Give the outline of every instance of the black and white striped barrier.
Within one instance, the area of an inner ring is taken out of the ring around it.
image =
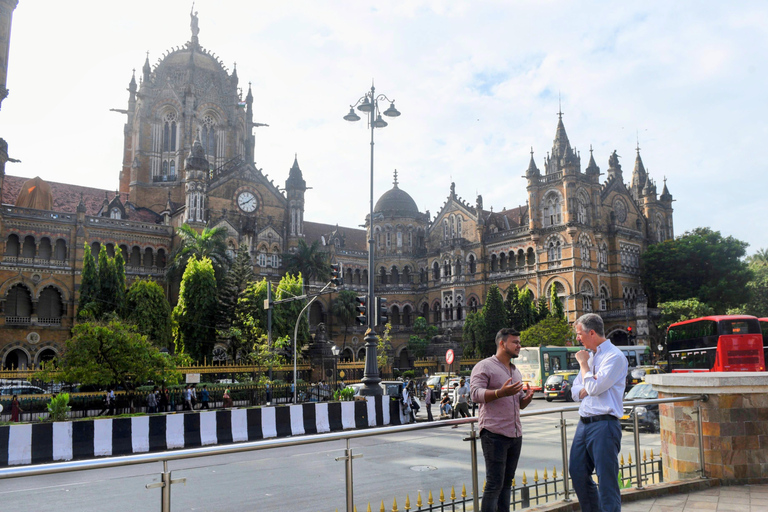
[[[107,456],[113,456],[256,440],[400,424],[405,423],[399,402],[384,397],[369,397],[364,401],[309,403],[285,406],[188,412],[181,414],[162,414],[119,418],[0,426],[0,466],[32,464]]]

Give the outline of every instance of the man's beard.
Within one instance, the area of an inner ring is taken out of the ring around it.
[[[518,358],[519,357],[519,353],[515,354],[517,353],[512,353],[511,356],[512,359]]]

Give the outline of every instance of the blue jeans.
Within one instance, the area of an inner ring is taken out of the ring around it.
[[[619,421],[607,420],[586,424],[579,421],[570,453],[569,471],[582,512],[621,512],[621,497],[618,482],[619,465],[618,458],[622,434]],[[598,475],[599,487],[592,479],[593,470]]]
[[[510,511],[511,491],[511,484],[513,480],[521,451],[522,437],[510,438],[502,435],[496,434],[484,429],[480,434],[481,443],[486,465],[486,483],[481,504],[481,512],[506,512]]]

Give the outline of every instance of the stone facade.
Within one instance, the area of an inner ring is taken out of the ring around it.
[[[277,280],[285,272],[281,255],[296,248],[300,239],[320,242],[335,262],[343,264],[345,288],[364,294],[368,283],[367,239],[371,229],[375,245],[375,294],[387,297],[393,329],[393,367],[408,368],[414,364],[407,345],[413,322],[420,315],[441,329],[441,343],[458,342],[466,313],[481,309],[490,285],[498,285],[504,293],[512,283],[532,290],[536,298],[547,295],[554,282],[571,321],[586,311],[598,311],[605,319],[609,334],[617,344],[628,344],[627,327],[634,326],[638,343],[648,339],[647,309],[639,285],[639,256],[648,244],[673,237],[672,198],[665,185],[661,196],[644,168],[638,147],[631,182],[625,184],[617,153],[611,155],[605,181],[590,151],[589,165],[582,172],[579,152],[571,147],[560,113],[554,142],[540,172],[532,153],[526,174],[527,204],[495,211],[484,209],[481,195],[471,204],[457,195],[454,184],[436,215],[421,212],[395,176],[393,188],[378,198],[373,223],[367,218],[364,230],[305,221],[305,193],[308,187],[295,156],[282,189],[255,165],[255,128],[266,125],[254,121],[254,96],[250,85],[244,95],[236,69],[231,70],[200,44],[198,19],[192,14],[191,40],[164,53],[153,67],[147,56],[140,74],[129,80],[124,131],[122,165],[114,191],[5,175],[7,152],[2,147],[0,231],[0,360],[2,367],[31,367],[60,353],[76,312],[84,246],[124,252],[128,285],[139,277],[164,281],[166,266],[177,241],[174,230],[186,222],[196,229],[224,226],[232,254],[243,245],[249,247],[257,276]],[[325,296],[310,307],[310,325],[326,324],[329,339],[341,347],[343,360],[364,359],[362,328],[341,326],[329,313],[332,296]]]
[[[664,480],[683,480],[701,477],[700,452],[697,407],[701,408],[701,426],[705,476],[742,484],[764,482],[768,476],[768,372],[752,372],[744,373],[722,372],[718,373],[695,373],[660,375],[651,375],[646,378],[659,392],[659,398],[683,397],[705,394],[709,397],[705,402],[683,402],[660,404],[660,416]]]

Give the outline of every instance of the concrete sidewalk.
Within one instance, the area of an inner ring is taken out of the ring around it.
[[[768,512],[768,485],[745,485],[739,486],[713,487],[708,489],[679,494],[658,497],[622,504],[622,512],[683,512],[716,511],[751,512]]]

